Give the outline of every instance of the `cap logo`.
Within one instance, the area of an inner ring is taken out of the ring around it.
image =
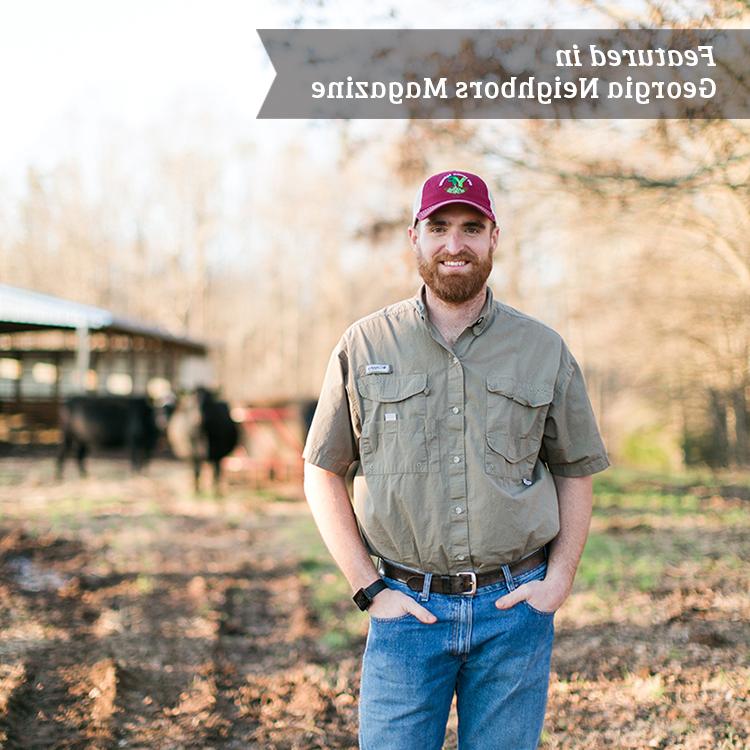
[[[469,186],[473,185],[472,182],[467,176],[457,173],[450,173],[442,178],[439,184],[448,194],[462,194],[466,192],[464,185],[467,181]],[[450,183],[448,184],[444,186],[444,183]]]

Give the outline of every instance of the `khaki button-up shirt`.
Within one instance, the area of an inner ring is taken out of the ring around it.
[[[421,570],[442,574],[471,570],[483,572],[517,560],[553,539],[559,531],[558,501],[552,474],[575,477],[593,474],[609,465],[579,367],[560,336],[542,323],[494,299],[489,288],[483,310],[474,324],[464,330],[451,350],[429,319],[424,303],[424,286],[417,297],[391,305],[352,324],[340,339],[331,356],[303,455],[308,462],[344,476],[353,462],[360,461],[354,479],[353,506],[362,537],[371,554]]]

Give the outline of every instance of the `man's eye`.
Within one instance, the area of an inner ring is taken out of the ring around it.
[[[480,230],[478,227],[467,227],[466,229],[467,233],[472,234],[479,234]]]

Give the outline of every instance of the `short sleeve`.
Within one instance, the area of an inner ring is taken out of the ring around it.
[[[551,473],[571,477],[582,477],[602,471],[610,465],[589,398],[581,369],[564,343],[552,401],[547,415],[540,458],[546,462]]]
[[[334,348],[329,360],[317,405],[302,455],[307,462],[340,475],[345,475],[351,463],[358,459],[358,449],[352,425],[352,414],[347,389],[349,363],[344,336]]]

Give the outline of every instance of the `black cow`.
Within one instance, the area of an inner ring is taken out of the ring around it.
[[[301,411],[303,431],[304,433],[303,440],[306,440],[308,434],[312,423],[317,406],[317,400],[304,400],[301,404]]]
[[[62,437],[57,460],[57,470],[58,478],[62,477],[64,462],[69,450],[75,450],[81,476],[86,474],[84,460],[90,447],[115,448],[127,447],[134,470],[139,470],[150,458],[158,438],[158,431],[153,407],[146,397],[98,396],[75,396],[66,400],[61,408],[60,417]]]
[[[195,391],[181,396],[175,405],[167,425],[167,435],[170,446],[176,457],[192,461],[194,475],[195,491],[199,491],[199,482],[202,463],[207,461],[213,465],[214,491],[217,495],[219,491],[221,459],[228,455],[236,447],[238,440],[238,429],[231,417],[227,403],[219,400],[206,388],[198,387]]]

